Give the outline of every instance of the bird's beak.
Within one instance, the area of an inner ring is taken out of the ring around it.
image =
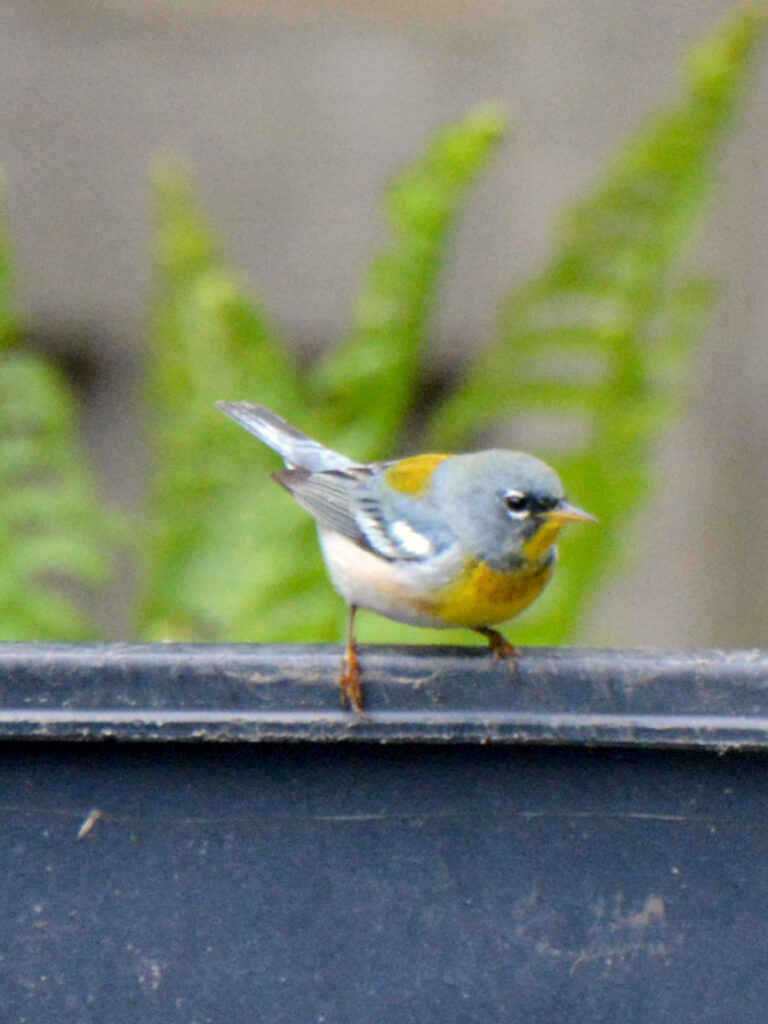
[[[556,507],[546,514],[546,519],[559,525],[563,525],[568,522],[574,522],[578,521],[589,522],[598,522],[597,518],[591,514],[573,505],[566,500],[562,500]]]

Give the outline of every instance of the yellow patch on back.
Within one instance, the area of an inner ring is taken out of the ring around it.
[[[443,620],[447,626],[488,626],[502,623],[515,617],[537,598],[549,580],[554,569],[554,562],[533,571],[527,570],[503,573],[495,570],[483,562],[470,564],[456,581],[444,587],[428,602],[423,602],[423,611]]]
[[[527,560],[536,561],[542,557],[554,543],[564,523],[555,521],[545,521],[538,531],[524,546],[524,553]]]
[[[452,456],[446,454],[425,454],[403,459],[392,466],[384,473],[387,484],[395,490],[411,497],[419,498],[427,491],[434,470],[441,463]]]

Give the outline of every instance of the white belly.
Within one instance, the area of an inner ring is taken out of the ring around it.
[[[359,547],[350,540],[335,532],[318,530],[325,560],[333,585],[348,603],[373,611],[393,620],[413,625],[445,629],[445,624],[426,613],[422,606],[432,592],[452,580],[461,567],[461,555],[451,551],[432,559],[428,565],[422,562],[391,562]]]

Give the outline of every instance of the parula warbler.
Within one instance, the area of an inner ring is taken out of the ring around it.
[[[348,641],[340,681],[342,700],[361,713],[363,696],[354,630],[355,614],[358,606],[404,623],[433,628],[467,627],[486,637],[495,656],[515,657],[516,650],[493,626],[512,619],[534,601],[552,577],[557,555],[554,543],[561,528],[570,521],[595,521],[593,516],[568,502],[558,475],[549,466],[527,453],[495,449],[460,455],[424,454],[389,462],[359,463],[318,443],[263,406],[242,402],[221,402],[218,408],[282,456],[287,468],[272,475],[316,520],[325,561],[333,584],[349,605]]]

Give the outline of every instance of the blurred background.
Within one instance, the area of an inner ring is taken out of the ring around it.
[[[52,352],[79,385],[85,405],[84,428],[108,494],[127,508],[139,503],[147,472],[137,399],[150,291],[148,165],[155,153],[172,148],[188,154],[204,204],[226,241],[232,261],[254,284],[281,329],[308,357],[335,342],[345,331],[361,268],[382,234],[377,205],[385,181],[419,151],[431,130],[483,100],[498,99],[512,112],[516,132],[473,195],[454,242],[432,348],[435,373],[490,335],[502,293],[542,264],[554,215],[592,181],[601,162],[652,107],[675,94],[675,65],[685,47],[711,29],[729,8],[718,0],[570,2],[566,0],[412,0],[404,2],[259,0],[5,0],[0,21],[0,161],[7,175],[7,207],[23,312],[34,346]],[[768,363],[766,267],[768,263],[768,67],[761,61],[742,117],[723,154],[721,198],[695,261],[715,272],[721,284],[717,312],[696,362],[690,411],[664,442],[662,488],[637,525],[643,551],[638,565],[606,594],[591,622],[589,641],[629,645],[750,647],[765,644],[768,600]],[[112,634],[127,635],[125,601],[117,597],[110,610]]]

